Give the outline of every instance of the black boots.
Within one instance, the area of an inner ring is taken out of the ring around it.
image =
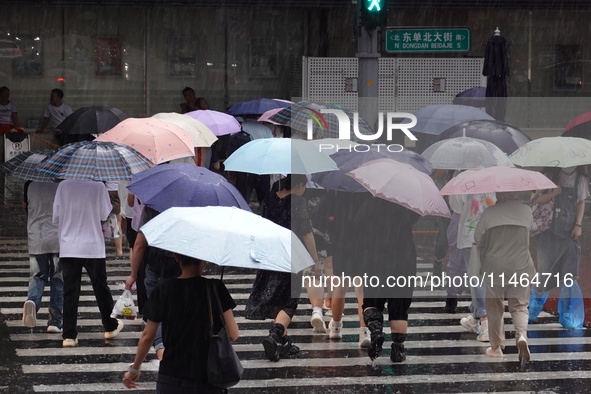
[[[455,314],[457,311],[457,299],[455,298],[446,298],[446,304],[444,309],[445,313]]]
[[[297,346],[293,345],[291,340],[288,336],[284,336],[285,328],[281,323],[275,323],[269,331],[269,336],[262,341],[266,357],[271,361],[277,362],[282,358],[298,353],[299,349]]]
[[[393,333],[392,338],[393,342],[391,347],[392,351],[390,356],[391,362],[403,362],[406,358],[404,344],[407,334],[397,333]]]
[[[275,323],[269,331],[269,336],[262,341],[266,357],[271,361],[279,361],[282,352],[280,352],[281,348],[283,344],[283,335],[285,331],[285,327],[281,324]]]
[[[368,349],[368,355],[372,361],[373,360],[376,359],[381,353],[384,340],[383,327],[383,313],[376,309],[367,309],[363,312],[365,324],[370,331],[371,343]]]

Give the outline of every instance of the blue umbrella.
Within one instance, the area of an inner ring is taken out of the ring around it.
[[[330,157],[320,152],[317,146],[305,140],[282,138],[265,138],[251,141],[241,146],[224,161],[225,170],[230,171],[246,172],[256,174],[310,174],[316,172],[338,170],[337,165]]]
[[[271,129],[263,124],[254,119],[245,119],[241,124],[244,131],[251,135],[252,139],[273,138],[273,135]]]
[[[407,163],[423,173],[430,174],[432,170],[431,165],[424,157],[414,152],[408,150],[404,150],[399,152],[390,152],[385,149],[372,146],[372,149],[366,152],[358,152],[346,150],[340,150],[330,156],[336,163],[340,167],[338,171],[323,172],[317,173],[312,175],[312,181],[326,189],[350,192],[367,192],[367,189],[352,178],[346,174],[351,171],[370,161],[387,158],[402,163]]]
[[[417,119],[417,123],[414,127],[410,128],[410,132],[419,132],[427,134],[438,135],[451,127],[463,122],[474,120],[495,120],[491,116],[476,107],[461,105],[453,105],[435,105],[424,107],[413,113]],[[411,122],[407,119],[401,123],[409,123]]]
[[[290,103],[282,101],[274,100],[265,98],[261,98],[235,104],[230,106],[226,112],[227,113],[234,116],[241,115],[260,115],[269,110],[277,108],[284,108],[290,105]]]
[[[179,164],[166,164],[154,167],[133,175],[132,180],[128,188],[142,203],[160,212],[172,207],[234,206],[250,211],[249,206],[237,189],[222,176],[205,168],[185,163]]]

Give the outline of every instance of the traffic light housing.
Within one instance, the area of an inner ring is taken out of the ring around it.
[[[363,26],[367,29],[375,29],[375,28],[386,24],[387,18],[387,0],[357,0],[360,4],[360,20],[361,26]]]

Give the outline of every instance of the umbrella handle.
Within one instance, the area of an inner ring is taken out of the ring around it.
[[[223,281],[224,269],[223,265],[221,268],[222,268],[221,271],[220,281]]]

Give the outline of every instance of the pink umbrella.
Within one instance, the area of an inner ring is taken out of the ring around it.
[[[417,170],[409,164],[405,164],[389,159],[377,159],[364,164],[347,174],[371,192],[375,196],[393,202],[424,216],[429,215],[450,217],[450,210],[431,177]]]
[[[194,156],[194,140],[190,135],[178,126],[169,122],[162,121],[154,118],[128,118],[118,124],[113,128],[102,134],[94,140],[99,141],[112,142],[126,145],[132,147],[146,157],[155,164],[157,164],[179,158]]]
[[[283,125],[269,119],[271,117],[283,109],[284,108],[275,108],[277,109],[272,109],[265,112],[257,119],[260,122],[265,122],[270,123],[276,125]]]
[[[499,192],[508,192],[552,189],[558,187],[544,175],[539,172],[509,167],[504,167],[496,166],[483,169],[467,171],[458,175],[448,182],[441,190],[441,195],[486,193]]]
[[[240,123],[232,116],[218,111],[210,110],[197,110],[183,114],[198,120],[204,124],[217,136],[236,133],[241,131]]]

